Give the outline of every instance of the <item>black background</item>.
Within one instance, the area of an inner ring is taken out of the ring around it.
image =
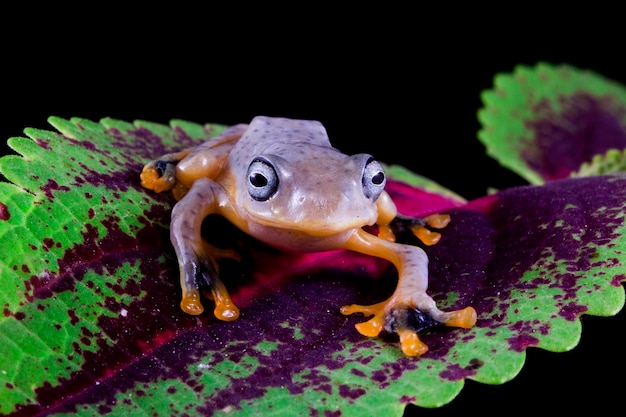
[[[512,71],[517,64],[534,65],[538,62],[565,63],[592,70],[626,85],[623,34],[610,20],[613,10],[580,10],[579,16],[547,15],[537,10],[520,17],[519,10],[459,10],[444,5],[440,10],[387,9],[303,10],[258,8],[223,11],[194,10],[171,6],[136,12],[110,6],[90,11],[28,10],[3,13],[0,89],[0,135],[3,145],[7,137],[22,136],[24,127],[53,129],[47,122],[48,116],[81,117],[96,121],[104,117],[167,123],[172,119],[230,124],[248,121],[257,114],[321,120],[325,124],[334,145],[347,153],[368,152],[385,162],[403,165],[471,199],[484,195],[488,187],[502,188],[525,183],[485,154],[483,145],[476,138],[481,91],[491,88],[495,73]],[[565,414],[585,408],[609,411],[621,406],[622,379],[625,369],[620,341],[626,315],[622,312],[613,318],[583,317],[582,341],[571,352],[555,353],[528,348],[526,364],[518,376],[503,385],[491,386],[468,381],[459,396],[449,404],[437,409],[410,408],[406,415],[450,415],[555,412]]]

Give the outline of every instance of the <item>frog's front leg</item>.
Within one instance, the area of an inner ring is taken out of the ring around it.
[[[420,247],[395,243],[375,236],[361,230],[356,230],[344,247],[351,250],[386,259],[393,263],[398,271],[398,282],[395,291],[388,300],[371,306],[350,305],[342,307],[341,312],[345,315],[359,313],[374,317],[368,321],[356,325],[357,331],[366,336],[376,336],[383,330],[398,333],[403,351],[408,356],[419,356],[429,349],[418,337],[418,331],[439,324],[455,327],[470,328],[476,323],[476,312],[471,306],[461,310],[445,312],[437,308],[435,301],[426,293],[428,282],[428,259],[426,254]]]
[[[208,287],[215,304],[214,314],[218,319],[229,321],[237,319],[240,311],[232,301],[218,274],[217,257],[235,257],[229,252],[216,249],[207,244],[201,236],[201,226],[204,219],[209,215],[217,211],[216,186],[214,182],[206,178],[201,178],[194,183],[187,194],[175,205],[172,214],[170,230],[170,237],[178,259],[182,292],[181,307],[187,314],[198,315],[204,311],[201,301],[200,287]]]
[[[159,192],[171,190],[174,196],[178,200],[182,199],[197,178],[214,178],[218,175],[230,152],[234,145],[248,127],[244,124],[239,124],[228,128],[218,135],[196,147],[188,148],[179,152],[169,153],[149,162],[144,166],[140,175],[142,186],[149,189]]]

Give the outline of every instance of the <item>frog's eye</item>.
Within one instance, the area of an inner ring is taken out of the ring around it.
[[[384,189],[386,182],[386,177],[382,165],[371,157],[366,160],[363,170],[362,179],[363,190],[366,197],[372,200],[376,200],[380,195]]]
[[[263,158],[256,158],[251,163],[248,169],[247,176],[247,185],[249,194],[254,200],[261,201],[265,201],[274,195],[278,188],[279,182],[279,178],[273,165],[267,160]]]

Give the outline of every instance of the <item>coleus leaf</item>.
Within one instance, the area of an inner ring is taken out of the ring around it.
[[[594,156],[590,162],[583,163],[576,172],[572,172],[571,176],[575,177],[597,175],[609,174],[622,172],[626,172],[626,149],[619,150],[620,149],[609,149],[605,154],[599,154]]]
[[[94,121],[51,117],[49,121],[60,133],[26,128],[27,138],[10,138],[9,145],[20,154],[0,158],[0,171],[12,183],[0,183],[1,299],[3,314],[0,318],[0,413],[5,415],[66,414],[234,415],[249,416],[288,409],[290,414],[401,415],[406,403],[435,408],[453,400],[468,379],[496,385],[514,378],[524,364],[526,347],[533,346],[560,352],[575,347],[581,335],[580,315],[614,315],[623,307],[625,250],[623,211],[626,200],[626,177],[615,175],[565,179],[542,186],[517,187],[467,203],[453,193],[395,166],[387,189],[403,214],[420,216],[436,211],[450,213],[452,220],[439,244],[427,248],[430,260],[430,292],[443,308],[474,306],[480,318],[474,329],[433,329],[422,336],[431,349],[419,358],[404,357],[394,336],[365,339],[353,327],[364,318],[341,316],[340,305],[382,301],[395,287],[395,270],[383,261],[343,251],[295,256],[283,254],[248,239],[239,248],[247,261],[222,265],[222,274],[243,314],[236,322],[224,323],[207,316],[191,317],[179,310],[178,268],[167,237],[172,198],[142,189],[137,178],[144,163],[158,155],[202,142],[225,127],[174,121],[168,126],[142,121],[131,123],[109,119]],[[236,244],[246,237],[232,232],[223,234]],[[229,227],[215,219],[208,219],[206,227]]]
[[[482,127],[477,136],[486,147],[488,154],[532,184],[542,184],[548,181],[565,178],[578,171],[583,164],[591,165],[585,172],[600,172],[607,169],[602,167],[603,161],[593,157],[604,154],[611,149],[626,150],[626,87],[591,71],[578,69],[569,65],[556,66],[539,62],[535,67],[519,66],[511,73],[502,73],[495,76],[493,88],[482,92],[483,108],[477,113]],[[594,169],[596,163],[601,166]]]

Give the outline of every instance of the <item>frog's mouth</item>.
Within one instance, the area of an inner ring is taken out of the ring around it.
[[[361,228],[364,224],[357,223],[349,224],[345,224],[340,227],[332,226],[332,227],[325,223],[307,224],[305,228],[303,223],[293,223],[289,222],[285,223],[273,221],[265,221],[258,219],[248,224],[248,233],[257,239],[271,246],[284,250],[304,252],[312,252],[336,249],[342,248],[345,243],[356,230]]]
[[[256,213],[250,215],[252,221],[251,224],[255,224],[261,228],[279,230],[283,233],[288,232],[316,237],[326,237],[352,231],[375,223],[377,217],[375,213],[350,213],[349,219],[344,216],[307,216],[306,213],[301,213],[297,216],[291,217],[287,215],[266,217]],[[250,230],[255,227],[249,225]]]

